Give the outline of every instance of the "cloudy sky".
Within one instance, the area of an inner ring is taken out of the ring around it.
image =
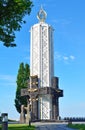
[[[43,5],[43,7],[47,13],[47,17],[46,22],[54,27],[54,60],[55,76],[59,76],[59,87],[64,90],[64,97],[59,99],[60,116],[63,117],[71,116],[72,117],[85,117],[85,81],[85,29],[85,0],[33,0],[34,6],[30,15],[31,16],[26,16],[25,19],[27,22],[26,24],[22,26],[22,28],[20,32],[16,32],[16,37],[15,42],[17,43],[17,47],[15,48],[7,48],[0,44],[0,113],[5,112],[9,113],[9,118],[14,119],[19,119],[19,115],[16,110],[14,104],[15,95],[16,89],[16,78],[20,62],[21,63],[22,62],[30,64],[30,30],[31,26],[37,23],[38,21],[36,17],[41,5]]]

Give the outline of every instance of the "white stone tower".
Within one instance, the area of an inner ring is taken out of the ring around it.
[[[40,88],[47,87],[51,87],[52,85],[52,79],[54,75],[54,63],[53,56],[54,58],[53,51],[54,53],[53,48],[53,30],[52,26],[51,26],[46,23],[45,22],[47,14],[46,13],[43,9],[42,7],[38,13],[37,17],[39,21],[40,22],[36,24],[31,27],[31,50],[30,65],[31,69],[30,67],[30,75],[32,76],[37,75],[38,77],[38,83],[39,81],[38,87]],[[51,118],[52,104],[52,100],[51,95],[47,94],[45,95],[43,95],[39,96],[39,104],[38,102],[39,108],[39,118],[42,119],[49,119]]]
[[[55,120],[59,119],[59,97],[63,97],[63,90],[60,90],[58,84],[59,82],[58,77],[54,77],[54,66],[53,41],[53,30],[52,26],[51,26],[46,23],[45,22],[47,14],[46,13],[43,9],[44,8],[41,8],[37,15],[37,17],[39,21],[39,23],[35,24],[31,27],[31,40],[30,44],[31,44],[30,50],[31,54],[30,59],[30,79],[28,79],[28,87],[24,89],[21,90],[21,96],[26,96],[28,104],[28,106],[30,102],[31,110],[31,119],[32,121],[36,120]],[[36,100],[37,99],[39,100]]]

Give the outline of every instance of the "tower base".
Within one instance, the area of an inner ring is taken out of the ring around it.
[[[30,110],[31,116],[31,120],[34,121],[43,120],[41,121],[45,120],[49,120],[50,121],[55,120],[59,120],[59,97],[63,97],[63,90],[60,90],[58,86],[58,77],[53,77],[52,82],[52,87],[43,87],[39,88],[38,83],[38,77],[36,76],[31,76],[31,80],[32,84],[30,89],[30,79],[28,83],[29,84],[27,89],[22,89],[21,92],[21,96],[26,96],[29,101],[28,103],[32,104],[31,105],[31,112]]]

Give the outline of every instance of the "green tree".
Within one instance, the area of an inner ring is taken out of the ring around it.
[[[27,22],[23,20],[24,16],[28,14],[29,15],[31,11],[31,9],[33,5],[33,3],[29,0],[0,0],[0,39],[1,43],[7,47],[13,47],[17,45],[14,43],[15,37],[15,31],[20,31],[20,30],[22,26],[20,26],[24,23],[25,23]]]
[[[21,106],[22,104],[26,106],[27,105],[27,101],[26,97],[21,97],[21,89],[23,88],[27,88],[27,80],[29,79],[30,73],[30,69],[28,64],[23,65],[25,64],[23,63],[21,63],[19,67],[17,78],[16,84],[17,83],[16,95],[15,100],[15,105],[16,109],[20,114],[21,110]]]

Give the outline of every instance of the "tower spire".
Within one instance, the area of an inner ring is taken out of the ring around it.
[[[41,4],[41,7],[37,15],[37,17],[40,23],[41,22],[45,22],[47,14],[43,8]]]
[[[43,9],[42,3],[41,5],[41,9]]]

